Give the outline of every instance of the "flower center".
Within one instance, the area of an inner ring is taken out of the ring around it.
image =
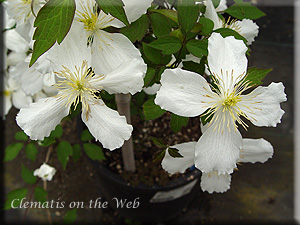
[[[10,96],[12,92],[13,91],[4,90],[3,93],[4,96]]]
[[[228,96],[227,97],[222,104],[222,105],[226,107],[230,107],[235,106],[240,100],[241,102],[241,98],[240,96],[236,96],[234,92],[232,93]]]

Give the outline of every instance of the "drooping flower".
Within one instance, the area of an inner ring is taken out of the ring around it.
[[[275,126],[281,122],[281,118],[284,112],[280,107],[280,103],[287,100],[284,91],[284,87],[282,83],[272,83],[267,87],[258,87],[248,94],[244,95],[242,93],[251,86],[246,79],[247,61],[245,53],[247,49],[242,40],[237,40],[232,37],[223,38],[220,34],[213,33],[208,41],[208,64],[217,88],[209,85],[203,77],[195,73],[179,69],[173,69],[166,70],[162,76],[161,82],[162,86],[158,92],[154,102],[164,109],[181,116],[190,117],[202,115],[208,115],[212,117],[208,128],[200,138],[196,145],[195,156],[195,164],[197,168],[206,173],[215,171],[219,174],[228,174],[232,173],[239,158],[239,154],[242,143],[242,137],[237,128],[237,122],[246,128],[247,126],[244,121],[239,117],[243,116],[257,126]]]
[[[249,162],[254,163],[258,162],[263,163],[273,156],[273,148],[271,144],[267,141],[263,139],[243,139],[243,144],[241,150],[240,148],[238,163],[244,163]],[[183,157],[181,158],[175,158],[169,155],[168,151],[166,151],[162,164],[163,169],[172,174],[177,172],[184,173],[186,169],[194,165],[195,163],[195,152],[196,142],[186,142],[188,143],[183,143],[172,146],[172,148],[176,148]],[[226,192],[230,187],[231,175],[227,173],[219,175],[216,171],[213,171],[208,173],[202,173],[200,186],[202,190],[211,193],[215,192],[220,193]]]
[[[130,138],[133,127],[127,124],[125,116],[120,116],[118,112],[107,107],[101,98],[101,91],[104,90],[111,94],[118,93],[129,93],[133,94],[142,90],[144,73],[146,65],[142,61],[137,59],[123,62],[118,68],[107,73],[97,73],[91,65],[91,53],[84,43],[86,43],[86,39],[81,37],[81,31],[72,26],[70,32],[61,45],[56,45],[49,51],[47,56],[51,63],[53,70],[60,79],[56,85],[56,87],[59,91],[56,96],[41,99],[34,103],[30,104],[29,108],[21,109],[16,119],[18,124],[31,139],[36,140],[41,140],[50,135],[50,133],[63,118],[68,115],[71,105],[77,107],[80,102],[82,106],[82,119],[94,137],[102,143],[103,147],[112,150],[122,146],[125,140]]]
[[[44,181],[51,181],[56,172],[56,169],[53,167],[52,167],[45,163],[44,163],[39,167],[41,168],[36,169],[33,174],[34,176],[38,176],[39,177]]]

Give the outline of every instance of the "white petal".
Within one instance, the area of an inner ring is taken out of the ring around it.
[[[17,108],[18,109],[25,108],[29,106],[29,105],[32,101],[32,97],[27,95],[26,95],[24,91],[20,89],[21,90],[14,91],[12,94],[12,100],[13,106]]]
[[[213,33],[208,40],[208,64],[211,72],[225,83],[221,84],[225,90],[232,90],[235,84],[240,80],[246,75],[247,65],[247,61],[246,54],[247,48],[242,40],[238,40],[231,36],[224,38],[218,33]]]
[[[94,41],[92,47],[92,65],[95,69],[96,74],[107,74],[111,72],[117,68],[127,60],[137,59],[141,60],[141,55],[139,51],[130,41],[127,37],[122,34],[116,33],[110,33],[100,30],[95,34]]]
[[[214,30],[215,30],[222,27],[223,26],[223,22],[222,21],[219,17],[215,8],[211,0],[207,0],[206,3],[206,10],[204,16],[209,19],[213,21],[214,23]]]
[[[55,128],[60,122],[63,118],[69,114],[69,107],[65,106],[67,99],[61,99],[53,97],[41,99],[37,102],[30,104],[28,108],[22,108],[18,114],[16,118],[17,123],[32,140],[42,140],[50,135],[51,131],[55,129]]]
[[[126,94],[129,93],[134,94],[142,90],[144,83],[143,79],[147,69],[146,65],[141,58],[140,60],[137,59],[133,59],[131,60],[127,60],[116,69],[110,73],[106,74],[102,79],[91,81],[92,86],[96,87],[97,86],[102,86],[104,90],[106,90],[109,94],[122,93]]]
[[[239,162],[249,162],[254,163],[259,162],[263,163],[267,161],[268,159],[272,157],[274,151],[272,145],[267,141],[261,138],[262,139],[243,139],[243,148],[240,153],[240,157]]]
[[[131,125],[127,124],[125,116],[120,116],[118,112],[109,108],[104,104],[102,100],[97,101],[89,104],[90,110],[87,119],[86,112],[83,107],[82,119],[95,139],[100,141],[104,148],[112,150],[119,148],[123,145],[124,141],[129,139],[131,135],[133,128]]]
[[[143,91],[148,95],[155,95],[157,93],[161,86],[161,84],[158,84],[156,83],[152,85],[153,86],[143,88]]]
[[[197,143],[195,153],[195,166],[200,170],[207,173],[213,171],[217,171],[219,174],[232,173],[234,168],[236,167],[236,163],[239,158],[240,150],[242,146],[242,137],[240,133],[237,129],[235,131],[232,123],[229,124],[230,131],[226,128],[222,132],[215,129],[215,125],[213,124],[204,132]]]
[[[242,101],[237,104],[241,111],[245,113],[252,123],[257,126],[271,126],[276,127],[277,124],[281,122],[281,118],[285,112],[280,108],[280,103],[287,100],[286,96],[284,92],[284,87],[282,83],[272,83],[267,87],[258,87],[248,95],[242,95]]]
[[[178,149],[180,154],[184,157],[182,158],[175,158],[169,155],[168,150],[166,150],[165,155],[161,163],[163,169],[172,174],[177,172],[184,173],[186,169],[194,165],[195,151],[196,142],[186,142],[188,143],[183,143],[172,146],[170,147],[173,148]]]
[[[34,176],[38,176],[39,177],[44,181],[49,180],[47,181],[51,181],[56,172],[56,169],[52,167],[45,163],[43,163],[40,168],[36,169],[33,174]]]
[[[218,175],[218,174],[214,172],[209,172],[211,173],[203,173],[201,177],[201,181],[200,185],[203,191],[206,191],[210,193],[211,194],[214,192],[221,193],[225,192],[230,189],[231,175],[227,174]]]
[[[27,57],[26,53],[22,53],[12,52],[7,56],[7,66],[14,66],[21,62],[23,62],[26,58]]]
[[[250,45],[251,45],[254,40],[254,38],[258,36],[259,28],[256,23],[249,19],[244,19],[241,21],[237,21],[236,23],[240,29],[239,33],[247,40],[247,44]]]
[[[3,102],[4,100],[4,108],[1,112],[1,115],[4,120],[5,117],[8,113],[12,106],[11,97],[11,95],[4,95]]]
[[[5,43],[7,48],[18,53],[26,53],[29,49],[29,43],[22,37],[17,33],[15,29],[11,29],[13,30],[8,30],[4,32],[5,36]]]
[[[228,7],[227,6],[227,0],[221,0],[219,4],[216,9],[217,12],[221,12],[225,11]]]
[[[213,100],[205,95],[213,94],[210,89],[209,85],[203,77],[195,73],[177,68],[178,69],[168,69],[163,72],[161,79],[161,87],[157,94],[155,100],[155,104],[159,105],[163,109],[170,111],[178,115],[188,117],[197,116],[203,113],[210,106],[206,103]]]

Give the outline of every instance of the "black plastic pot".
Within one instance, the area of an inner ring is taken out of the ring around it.
[[[103,196],[108,202],[110,206],[114,209],[121,215],[128,218],[145,223],[150,223],[171,220],[180,214],[183,208],[187,206],[195,196],[196,192],[200,190],[199,179],[201,172],[197,170],[192,171],[185,176],[171,181],[164,187],[153,185],[152,187],[140,185],[136,187],[128,186],[120,176],[112,172],[100,163],[94,161],[93,163],[99,173],[100,185],[100,189]],[[120,208],[120,201],[125,202],[124,206]]]

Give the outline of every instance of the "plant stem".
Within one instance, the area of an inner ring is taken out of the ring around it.
[[[124,144],[122,147],[122,158],[125,171],[135,172],[135,166],[134,153],[132,139],[130,136],[130,139],[124,142]],[[131,120],[130,105],[131,95],[129,94],[116,94],[115,97],[116,102],[119,114],[123,116],[123,114],[126,118],[128,124],[131,124]]]

